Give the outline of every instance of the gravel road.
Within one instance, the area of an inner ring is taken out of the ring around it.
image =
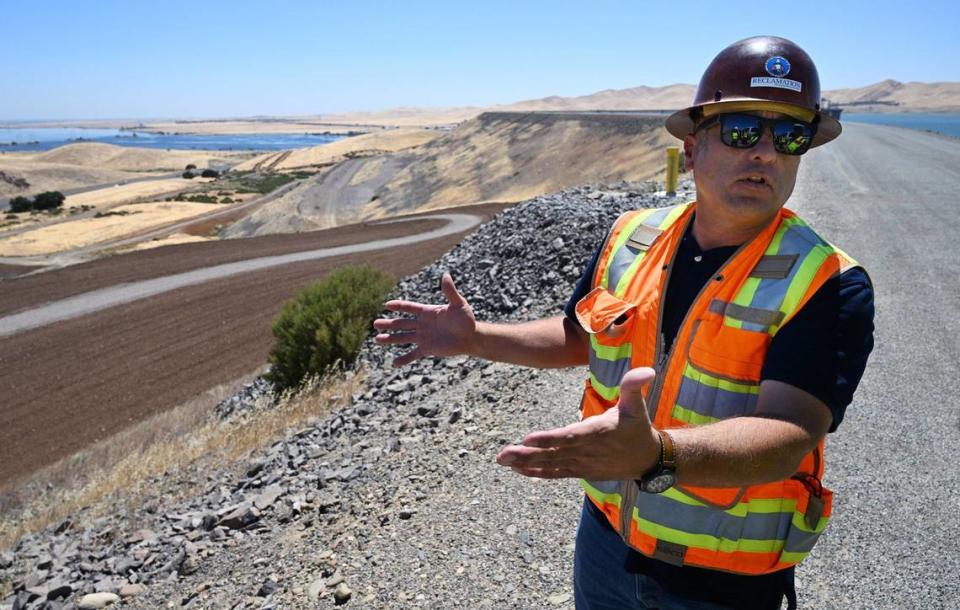
[[[953,269],[960,226],[960,139],[898,128],[846,123],[840,139],[805,156],[791,206],[870,271],[876,294],[876,346],[860,388],[838,432],[828,438],[826,483],[836,491],[835,515],[829,529],[797,574],[805,608],[960,608],[960,469],[955,451],[960,443],[960,405],[950,388],[960,364],[960,280]]]

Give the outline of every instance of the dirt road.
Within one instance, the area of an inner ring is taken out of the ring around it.
[[[265,363],[271,342],[270,325],[281,305],[304,285],[343,265],[366,263],[396,277],[414,272],[460,242],[463,231],[427,242],[287,264],[167,291],[155,296],[0,339],[0,487],[148,417],[256,370]],[[444,221],[422,220],[408,223],[361,225],[308,234],[192,244],[130,254],[18,279],[0,281],[0,310],[19,311],[105,286],[198,269],[216,264],[332,246],[401,237],[435,229]],[[456,209],[488,218],[505,206],[497,204]]]

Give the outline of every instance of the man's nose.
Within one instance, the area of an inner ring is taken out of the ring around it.
[[[760,161],[767,162],[773,162],[778,154],[774,146],[772,129],[765,127],[762,130],[760,139],[755,146],[751,148],[753,158]]]

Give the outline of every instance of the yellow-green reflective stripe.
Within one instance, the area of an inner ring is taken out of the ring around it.
[[[587,495],[601,503],[610,504],[618,506],[621,506],[622,500],[622,496],[618,493],[606,493],[597,489],[584,479],[580,479],[581,486],[585,491]]]
[[[622,296],[625,292],[636,273],[639,266],[645,256],[645,252],[641,252],[635,259],[624,273],[618,283],[614,292],[615,296]],[[683,214],[689,204],[675,206],[656,227],[665,230],[673,224],[679,216]]]
[[[673,418],[683,422],[695,425],[703,425],[720,421],[716,418],[702,415],[683,407],[675,403],[671,415]]]
[[[801,300],[806,293],[814,277],[822,264],[831,253],[831,248],[824,246],[818,246],[813,248],[805,258],[791,281],[782,305],[780,309],[788,315],[796,310]],[[770,327],[772,331],[776,327]]]
[[[769,255],[778,254],[783,238],[792,224],[791,220],[787,219],[782,222],[775,233],[768,247],[764,253]]]
[[[743,501],[723,512],[736,517],[744,517],[749,513],[761,513],[766,514],[782,512],[796,514],[796,501],[792,499],[752,499]],[[662,495],[672,500],[692,506],[702,507],[706,505],[698,500],[687,495],[675,487],[667,490]]]
[[[609,279],[610,273],[616,254],[624,245],[638,225],[646,218],[656,210],[655,208],[640,212],[627,222],[626,226],[619,234],[615,240],[613,247],[610,251],[603,277],[601,279],[601,286],[605,288],[609,288]]]
[[[684,376],[692,380],[701,384],[731,392],[755,394],[759,394],[760,390],[759,385],[753,384],[741,384],[728,380],[718,378],[695,368],[688,362],[684,372]]]
[[[825,530],[829,521],[829,517],[820,517],[816,528],[810,529],[806,522],[804,515],[796,511],[794,511],[792,519],[792,526],[795,528],[811,534],[820,534]]]
[[[607,346],[600,344],[595,335],[590,335],[591,347],[597,357],[606,360],[618,360],[632,356],[632,343],[626,343],[619,346]]]
[[[739,290],[732,302],[745,307],[750,307],[756,291],[760,285],[761,278],[749,277]],[[726,326],[741,329],[744,322],[724,315],[724,323]]]
[[[780,555],[780,563],[794,564],[799,563],[805,559],[809,554],[809,552],[795,552],[783,551]]]
[[[613,401],[617,399],[619,395],[619,387],[608,387],[599,382],[595,375],[591,372],[589,376],[591,384],[594,389],[600,396],[609,401]]]
[[[777,540],[761,540],[747,539],[731,540],[723,538],[719,538],[705,534],[692,534],[657,524],[640,517],[635,507],[633,513],[633,518],[638,530],[656,538],[677,544],[708,550],[730,553],[738,551],[762,553],[779,552],[783,547],[785,541]]]

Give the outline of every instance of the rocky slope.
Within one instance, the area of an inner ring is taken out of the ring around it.
[[[99,518],[86,509],[0,553],[0,582],[5,583],[2,610],[86,608],[117,601],[124,608],[299,608],[344,605],[368,608],[572,607],[570,580],[573,540],[581,497],[577,483],[524,480],[492,462],[497,450],[530,431],[574,421],[582,374],[568,371],[538,371],[462,358],[423,360],[400,371],[389,368],[392,351],[367,344],[361,358],[369,373],[367,391],[351,396],[350,405],[279,440],[247,463],[222,466],[204,464],[154,479],[152,496],[134,504],[117,498]],[[652,186],[608,188],[583,187],[525,202],[499,215],[430,267],[398,283],[397,296],[436,303],[438,279],[444,271],[451,271],[481,320],[519,320],[559,314],[593,249],[617,215],[626,209],[668,205],[685,199],[652,194]],[[235,417],[264,391],[262,383],[220,405],[216,417]]]

